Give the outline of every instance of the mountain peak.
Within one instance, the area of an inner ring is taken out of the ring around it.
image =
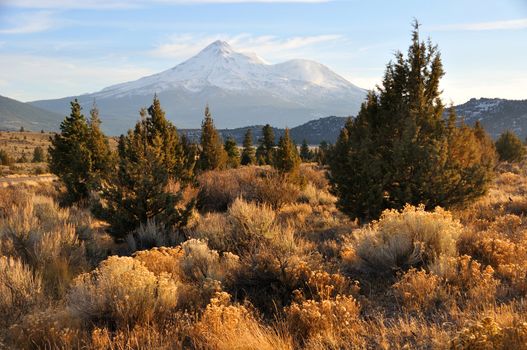
[[[230,45],[225,41],[220,40],[216,40],[204,48],[198,55],[205,53],[213,54],[218,55],[228,55],[234,53],[234,51]]]

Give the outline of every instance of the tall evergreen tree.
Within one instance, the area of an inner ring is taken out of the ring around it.
[[[484,159],[483,142],[473,129],[467,127],[457,128],[455,112],[446,122],[443,117],[444,107],[440,99],[439,82],[444,73],[439,52],[436,46],[420,41],[418,27],[416,22],[407,58],[400,52],[396,53],[394,62],[388,63],[382,85],[377,92],[370,92],[355,120],[348,119],[329,158],[331,190],[339,197],[338,206],[353,218],[364,220],[376,219],[385,208],[402,208],[406,203],[417,204],[423,203],[428,209],[438,205],[447,207],[473,199],[485,192],[493,165]],[[458,144],[463,137],[471,142],[470,146]],[[475,156],[470,157],[467,148],[476,151]]]
[[[92,109],[90,111],[90,118],[88,121],[88,131],[87,146],[90,151],[92,166],[92,179],[90,180],[93,188],[99,188],[101,181],[109,176],[109,175],[114,169],[115,162],[114,161],[114,157],[110,149],[108,138],[103,133],[100,128],[101,122],[99,115],[99,111],[94,101]]]
[[[300,157],[298,153],[297,147],[290,137],[289,129],[287,127],[284,134],[279,140],[278,146],[274,155],[274,161],[273,165],[280,173],[285,174],[292,174],[297,175],[301,161]]]
[[[110,224],[110,233],[116,240],[120,240],[137,227],[151,220],[167,228],[179,228],[185,225],[190,214],[192,203],[187,206],[182,206],[183,192],[183,186],[176,192],[170,190],[166,187],[171,179],[179,181],[184,185],[187,180],[186,166],[190,163],[185,159],[184,146],[178,139],[176,129],[166,118],[158,100],[155,96],[152,106],[146,110],[141,110],[141,119],[133,130],[129,130],[126,136],[121,135],[118,146],[118,172],[105,184],[102,196],[103,202],[96,209],[96,213]]]
[[[81,112],[81,107],[76,98],[71,104],[71,112],[69,116],[64,119],[60,126],[61,132],[54,135],[51,139],[51,144],[48,150],[50,161],[49,167],[52,173],[56,174],[66,187],[68,195],[68,200],[76,202],[80,200],[87,199],[89,195],[89,188],[92,178],[92,160],[91,153],[87,141],[89,138],[89,126],[84,116]]]
[[[256,163],[256,159],[255,150],[253,146],[252,128],[248,128],[245,134],[243,144],[243,148],[241,158],[241,164],[244,165],[249,165],[254,164]]]
[[[224,147],[224,149],[227,155],[227,167],[230,168],[237,168],[240,164],[240,155],[237,144],[234,138],[232,137],[228,137],[225,142]]]
[[[208,106],[207,104],[205,111],[205,117],[202,123],[202,126],[200,142],[201,147],[199,160],[198,162],[200,170],[204,171],[218,169],[223,169],[226,165],[227,159],[227,155],[224,149],[222,141],[220,136],[214,125],[212,117]]]
[[[501,161],[514,162],[518,162],[522,160],[526,153],[525,148],[519,137],[513,132],[508,130],[503,133],[499,137],[495,144],[495,146]]]

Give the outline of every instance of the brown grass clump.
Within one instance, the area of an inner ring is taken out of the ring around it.
[[[109,259],[101,263],[99,267],[90,273],[83,274],[77,277],[67,297],[67,304],[75,316],[89,323],[114,325],[118,327],[132,327],[136,324],[147,323],[155,317],[159,317],[172,309],[177,305],[178,291],[178,283],[162,272],[158,277],[146,268],[141,262],[128,257],[110,257]]]
[[[380,219],[355,233],[356,246],[355,250],[364,267],[377,272],[384,272],[423,266],[431,263],[441,255],[454,256],[456,252],[456,241],[463,228],[461,224],[453,219],[450,213],[439,208],[432,212],[426,212],[423,207],[415,207],[408,205],[400,212],[393,210],[385,210]]]
[[[433,312],[442,304],[448,300],[449,296],[443,285],[440,277],[422,270],[410,269],[393,286],[396,295],[406,310],[413,312]]]
[[[207,172],[201,175],[198,180],[200,189],[197,198],[197,207],[201,210],[206,212],[215,211],[226,211],[234,201],[239,197],[244,197],[247,201],[261,203],[270,205],[274,208],[279,208],[285,204],[295,202],[299,195],[299,189],[295,185],[290,183],[274,170],[264,168],[248,167],[242,167],[244,168],[221,171]]]
[[[245,306],[230,303],[230,295],[226,293],[219,293],[214,297],[206,308],[201,318],[196,324],[194,329],[196,348],[215,349],[219,350],[242,349],[254,349],[271,350],[294,349],[291,338],[268,326],[262,325],[249,308]]]
[[[299,303],[294,303],[290,306],[286,308],[286,321],[290,331],[299,345],[306,348],[317,349],[325,348],[332,349],[358,347],[359,343],[357,332],[359,332],[361,328],[359,317],[360,307],[353,297],[343,296],[338,295],[334,298],[320,301],[306,300]]]
[[[484,349],[502,350],[515,349],[519,350],[527,349],[527,322],[517,323],[511,326],[501,327],[495,320],[490,317],[486,317],[481,320],[474,322],[469,322],[462,330],[458,332],[456,336],[452,341],[451,349],[455,350]]]
[[[430,267],[430,271],[444,280],[451,288],[450,292],[453,298],[460,304],[470,303],[474,307],[479,308],[486,303],[491,303],[495,301],[497,289],[499,285],[499,281],[494,278],[494,269],[490,266],[484,266],[466,255],[459,257],[443,257],[434,262]]]
[[[0,322],[5,326],[22,315],[27,313],[43,299],[43,295],[42,280],[40,275],[35,273],[26,265],[18,259],[1,256],[0,259],[0,313],[2,316]]]

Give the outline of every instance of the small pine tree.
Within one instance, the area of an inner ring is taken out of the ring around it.
[[[184,185],[175,192],[167,189],[170,179],[180,180],[181,185],[185,183],[189,175],[187,166],[194,162],[174,157],[175,149],[184,156],[184,147],[190,147],[179,142],[175,127],[166,119],[158,99],[154,96],[154,102],[150,109],[141,111],[141,119],[133,130],[129,130],[126,136],[121,135],[118,145],[118,172],[104,184],[102,195],[103,201],[95,209],[95,213],[110,224],[109,232],[116,241],[122,240],[128,233],[151,220],[164,227],[178,229],[186,224],[194,202],[182,205]]]
[[[274,132],[272,128],[268,123],[262,129],[263,135],[259,142],[260,143],[257,149],[256,154],[257,160],[260,165],[272,165],[274,161],[273,162],[275,150],[275,137]]]
[[[205,171],[219,169],[223,169],[226,165],[227,159],[227,155],[224,149],[222,141],[220,136],[214,125],[212,117],[208,106],[207,104],[205,111],[205,117],[202,123],[202,129],[200,141],[201,150],[199,160],[198,162],[200,170]]]
[[[21,132],[25,132],[25,129],[22,125],[19,130]]]
[[[294,176],[298,175],[298,172],[301,161],[298,151],[296,146],[290,137],[289,129],[286,128],[284,136],[279,139],[278,146],[274,155],[274,161],[273,165],[280,173],[285,174],[289,174]]]
[[[224,147],[224,149],[227,155],[227,167],[230,168],[237,168],[240,164],[240,155],[237,144],[233,137],[228,137],[225,142]]]
[[[500,135],[498,139],[495,144],[496,149],[499,156],[500,161],[513,162],[518,162],[522,160],[526,153],[525,148],[518,136],[513,132],[509,130]]]
[[[255,150],[253,146],[253,141],[252,132],[251,128],[248,128],[245,134],[243,144],[243,149],[241,157],[241,164],[244,165],[251,165],[256,163],[256,159]]]
[[[66,185],[69,200],[74,202],[89,198],[89,185],[91,182],[91,174],[92,164],[91,153],[88,147],[87,141],[89,138],[89,128],[86,120],[84,116],[81,112],[81,107],[76,98],[71,104],[71,112],[69,116],[64,119],[60,126],[61,132],[56,134],[52,137],[48,152],[50,159],[50,170]]]
[[[313,151],[311,151],[308,145],[306,140],[304,139],[300,148],[300,156],[303,162],[308,162],[312,161],[314,156]]]
[[[33,155],[32,162],[35,163],[44,162],[45,160],[45,155],[43,150],[42,147],[38,146],[36,147],[35,147],[33,151]]]

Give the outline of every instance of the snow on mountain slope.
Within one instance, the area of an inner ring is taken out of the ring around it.
[[[332,90],[357,88],[343,78],[334,73],[328,68],[316,62],[307,60],[293,60],[275,65],[270,65],[256,55],[243,54],[234,51],[227,42],[216,41],[188,60],[166,71],[134,81],[111,86],[104,89],[96,95],[107,97],[114,96],[121,97],[127,95],[147,95],[171,89],[183,88],[193,92],[198,92],[208,87],[216,87],[227,90],[236,91],[251,89],[262,90],[272,94],[288,92],[296,95],[309,88],[323,88]]]
[[[218,126],[231,128],[251,124],[261,124],[270,123],[278,127],[299,125],[312,119],[330,115],[347,116],[356,114],[366,95],[366,91],[354,85],[322,64],[307,60],[293,60],[277,64],[269,64],[256,55],[237,52],[226,42],[216,41],[208,46],[196,55],[168,70],[133,81],[110,86],[98,92],[77,96],[85,109],[96,100],[101,112],[104,130],[113,134],[125,131],[137,120],[139,109],[151,103],[154,94],[158,95],[167,114],[178,126],[188,128],[196,127],[200,125],[204,105],[208,103]],[[63,114],[68,112],[69,102],[73,97],[68,97],[64,99],[35,101],[33,105]]]

